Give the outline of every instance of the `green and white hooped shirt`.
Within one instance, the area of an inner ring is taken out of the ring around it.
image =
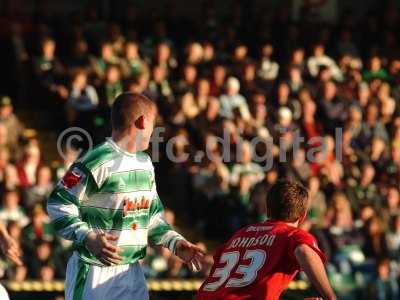
[[[83,245],[84,240],[90,231],[111,233],[119,237],[114,243],[122,249],[122,264],[131,264],[145,256],[148,242],[166,247],[175,253],[175,245],[177,241],[184,238],[172,229],[170,225],[163,219],[163,206],[157,194],[153,165],[149,156],[141,151],[135,154],[128,153],[119,148],[110,138],[75,162],[64,176],[58,183],[48,200],[47,209],[53,225],[58,233],[64,238],[75,242],[75,248],[82,260],[90,264],[103,265]]]

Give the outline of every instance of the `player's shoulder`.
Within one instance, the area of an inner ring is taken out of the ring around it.
[[[302,242],[314,244],[315,242],[315,237],[310,233],[302,229],[298,228],[293,228],[288,234],[288,238],[292,240],[296,243],[304,243]]]
[[[77,160],[77,164],[83,166],[90,171],[94,171],[106,163],[114,159],[117,153],[108,141],[105,141],[89,151],[79,159]]]

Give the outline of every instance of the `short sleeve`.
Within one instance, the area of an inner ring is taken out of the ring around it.
[[[289,253],[290,257],[294,259],[297,265],[297,261],[294,253],[297,247],[303,244],[305,244],[315,251],[319,256],[324,264],[325,264],[327,260],[324,254],[319,248],[316,240],[313,235],[305,231],[299,229],[295,231],[294,231],[290,237],[289,244]]]

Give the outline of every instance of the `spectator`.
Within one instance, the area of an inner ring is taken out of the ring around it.
[[[363,79],[368,82],[373,80],[374,79],[379,79],[385,81],[389,80],[389,76],[387,72],[382,66],[382,62],[380,57],[376,55],[374,55],[369,59],[369,63],[368,68],[363,74]]]
[[[279,70],[279,66],[277,62],[272,60],[272,57],[274,50],[273,44],[267,43],[262,46],[261,51],[261,65],[258,72],[258,76],[264,80],[267,81],[272,81],[276,79],[278,75]]]
[[[16,191],[6,191],[3,196],[2,206],[0,210],[0,220],[5,223],[13,221],[17,221],[21,228],[27,225],[29,221],[28,217],[25,214],[20,204],[20,194]]]
[[[23,131],[23,125],[13,111],[13,106],[11,100],[8,96],[0,96],[0,124],[4,125],[8,133],[13,133],[8,135],[7,136],[7,140],[8,148],[14,153],[18,152],[19,148],[19,139],[21,138]],[[15,154],[13,157],[17,157]]]
[[[234,115],[234,111],[235,109],[239,110],[239,114],[245,119],[249,119],[249,112],[246,100],[239,92],[240,88],[240,84],[238,80],[234,77],[230,77],[227,81],[226,86],[226,94],[221,95],[220,100],[221,104],[220,115],[225,118],[229,119],[233,119]]]
[[[399,286],[397,282],[395,277],[391,271],[390,261],[387,259],[381,259],[377,265],[377,276],[376,280],[373,285],[370,298],[368,299],[387,300],[391,300],[398,299],[400,296]]]
[[[67,106],[68,122],[73,125],[78,118],[79,120],[79,115],[85,112],[93,111],[97,106],[99,102],[97,93],[94,87],[87,83],[87,75],[85,71],[81,69],[75,71],[72,77],[71,90],[69,94],[69,98],[67,102]]]
[[[119,67],[116,65],[111,65],[107,67],[105,74],[105,81],[102,90],[106,104],[107,105],[111,107],[112,104],[116,96],[123,92],[123,88],[121,80],[121,75]]]
[[[17,163],[17,169],[19,180],[21,187],[26,188],[31,187],[36,181],[36,175],[40,164],[41,154],[38,144],[37,140],[33,139],[25,146],[24,153],[21,161]]]
[[[32,208],[37,204],[45,205],[47,199],[51,192],[53,188],[53,184],[51,170],[48,166],[40,166],[37,172],[37,179],[35,185],[28,189],[26,193],[26,200],[25,205],[30,208]]]
[[[325,54],[325,48],[323,44],[315,44],[313,48],[313,52],[312,56],[308,59],[307,64],[308,70],[311,76],[316,77],[321,67],[327,67],[330,71],[334,79],[338,81],[343,81],[343,75],[340,70],[335,61],[330,57]]]
[[[143,72],[145,68],[145,64],[143,60],[141,58],[139,54],[139,47],[137,43],[133,41],[128,41],[125,45],[125,56],[123,61],[122,62],[122,67],[123,73],[125,78],[136,78]]]

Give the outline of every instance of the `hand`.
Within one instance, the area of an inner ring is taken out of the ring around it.
[[[109,266],[118,264],[122,261],[122,257],[119,254],[121,250],[117,247],[113,245],[110,241],[116,241],[119,237],[106,233],[100,233],[90,232],[85,240],[85,245],[88,250],[101,262],[105,265]]]
[[[17,243],[6,231],[2,231],[0,235],[0,246],[1,252],[5,255],[17,265],[22,266],[23,264],[20,258],[21,252]]]
[[[191,271],[198,272],[201,268],[201,262],[204,258],[204,254],[203,250],[199,247],[185,240],[179,240],[176,244],[176,255],[186,263]]]

